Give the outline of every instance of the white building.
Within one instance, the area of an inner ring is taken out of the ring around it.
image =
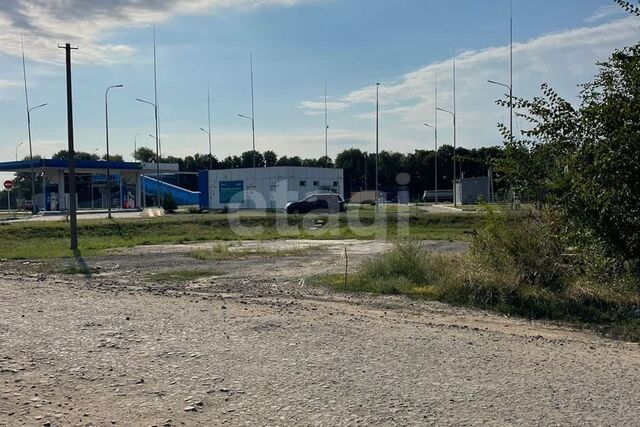
[[[200,205],[202,209],[222,209],[226,207],[230,209],[283,209],[288,202],[297,201],[311,194],[331,192],[344,196],[343,169],[327,168],[297,167],[269,167],[267,168],[256,168],[234,169],[203,171],[199,173]]]

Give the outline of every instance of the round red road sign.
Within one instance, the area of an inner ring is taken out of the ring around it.
[[[7,190],[11,190],[13,187],[13,181],[9,180],[5,180],[4,183],[4,188]]]

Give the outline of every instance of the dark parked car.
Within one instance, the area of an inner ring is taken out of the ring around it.
[[[345,203],[341,196],[331,193],[326,194],[316,194],[309,196],[302,200],[297,202],[288,203],[285,209],[288,214],[294,214],[298,213],[302,214],[311,212],[326,213],[330,213],[345,212]]]

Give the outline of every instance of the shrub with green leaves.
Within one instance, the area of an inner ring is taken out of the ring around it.
[[[511,136],[503,125],[502,130],[505,136],[505,157],[499,167],[515,190],[533,196],[540,204],[555,210],[563,216],[567,226],[565,236],[583,244],[588,240],[605,250],[630,272],[640,273],[640,180],[638,176],[640,161],[640,43],[614,52],[608,61],[599,63],[600,70],[592,82],[583,85],[578,106],[563,99],[547,85],[543,85],[542,95],[531,100],[517,99],[513,101],[515,109],[532,126],[522,131],[522,137]],[[508,106],[512,101],[508,100],[498,103]]]
[[[162,206],[165,211],[170,213],[175,212],[178,208],[177,202],[176,202],[171,193],[167,193],[163,195]]]
[[[506,212],[497,213],[489,210],[483,227],[479,229],[471,244],[471,255],[474,261],[481,266],[507,276],[515,284],[522,284],[539,286],[552,289],[557,289],[564,286],[567,269],[563,262],[563,244],[559,237],[557,228],[550,217],[550,213],[533,212],[523,216],[517,214]]]

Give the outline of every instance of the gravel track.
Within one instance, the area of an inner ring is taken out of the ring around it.
[[[341,266],[340,252],[348,245],[354,267],[364,259],[391,246],[383,242],[329,242],[323,251],[308,257],[236,260],[215,263],[192,260],[187,254],[194,246],[144,247],[86,261],[101,272],[90,277],[40,273],[34,264],[4,263],[0,283],[0,425],[140,425],[145,426],[214,425],[637,425],[640,414],[640,363],[638,345],[608,340],[590,333],[544,323],[536,323],[404,298],[335,294],[306,284],[303,278]],[[226,274],[185,283],[153,283],[145,276],[150,272],[189,268],[206,270],[214,267]],[[464,244],[430,242],[435,250],[464,250]]]

